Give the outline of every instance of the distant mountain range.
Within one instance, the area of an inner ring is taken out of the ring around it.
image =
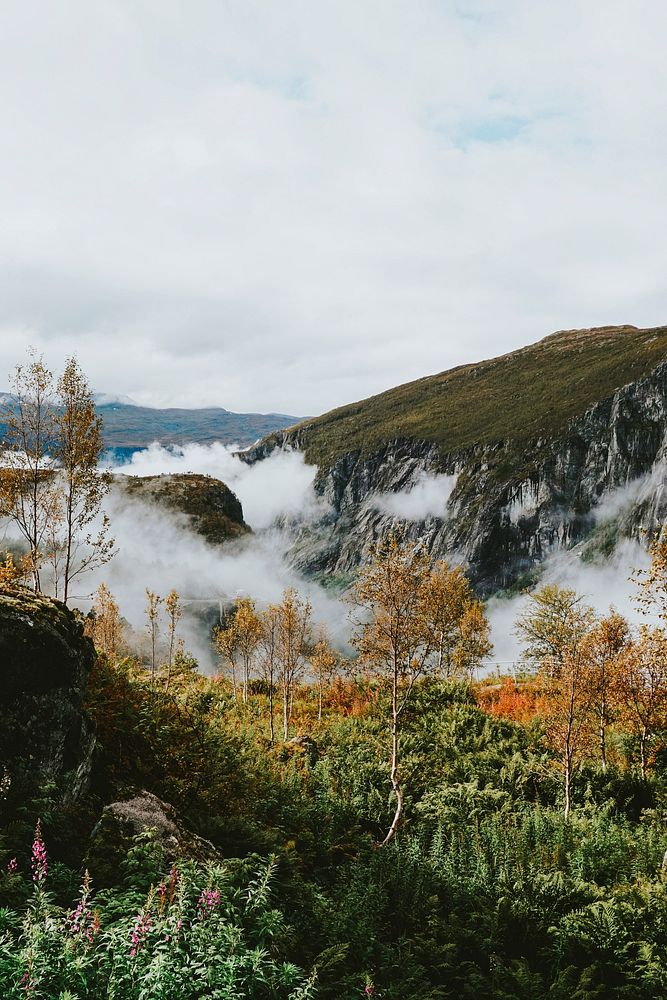
[[[175,408],[159,409],[136,405],[129,398],[98,394],[96,398],[97,408],[103,422],[103,436],[105,447],[120,460],[156,441],[163,445],[192,443],[207,444],[219,442],[247,447],[262,437],[297,423],[300,417],[282,414],[235,413],[220,407],[196,409]],[[0,392],[0,406],[11,404],[12,395]],[[0,441],[4,436],[5,428],[0,411]]]

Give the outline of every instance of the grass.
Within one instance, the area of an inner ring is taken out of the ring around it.
[[[573,418],[584,413],[590,406],[611,396],[615,390],[650,373],[667,355],[667,327],[641,329],[627,326],[558,332],[531,346],[494,359],[463,366],[409,383],[300,423],[294,428],[308,461],[328,468],[342,455],[356,451],[369,455],[394,439],[409,439],[435,443],[443,454],[501,441],[522,442],[556,438]]]

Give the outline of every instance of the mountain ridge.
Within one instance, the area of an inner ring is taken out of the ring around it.
[[[406,383],[301,422],[265,442],[268,446],[295,441],[309,462],[325,468],[347,453],[370,454],[391,440],[411,440],[435,443],[443,454],[497,441],[550,437],[564,429],[569,421],[600,400],[651,371],[667,354],[667,326],[644,328],[625,325],[558,331],[526,347],[486,360],[467,364]],[[567,355],[576,365],[562,363]]]

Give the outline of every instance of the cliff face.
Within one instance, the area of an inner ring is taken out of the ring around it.
[[[645,376],[618,389],[566,422],[558,434],[528,438],[518,426],[516,436],[447,452],[433,442],[398,437],[371,451],[358,449],[339,456],[330,465],[319,467],[315,490],[329,503],[329,512],[318,523],[302,526],[295,534],[290,558],[304,571],[331,577],[344,584],[359,563],[364,562],[377,538],[400,522],[409,536],[422,539],[434,557],[463,560],[479,590],[483,594],[515,585],[527,577],[549,553],[584,542],[583,551],[606,553],[620,536],[641,536],[643,529],[654,530],[667,517],[667,476],[662,475],[667,453],[667,363],[659,363]],[[443,492],[441,512],[432,511],[417,520],[406,520],[385,510],[377,497],[408,492],[424,474],[456,476],[451,496]],[[307,429],[299,427],[262,445],[264,452],[278,446],[308,449]]]
[[[76,615],[59,602],[25,591],[0,591],[0,705],[2,709],[2,726],[0,730],[0,760],[14,783],[35,781],[55,788],[57,795],[66,800],[75,800],[86,790],[89,783],[95,739],[92,726],[82,709],[83,696],[95,658],[92,642],[83,635],[83,626]]]

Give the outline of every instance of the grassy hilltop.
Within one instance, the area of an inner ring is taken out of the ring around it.
[[[396,438],[433,442],[445,453],[502,440],[524,441],[556,436],[569,421],[622,386],[644,377],[667,356],[667,326],[640,330],[632,325],[557,332],[530,346],[502,356],[419,379],[296,425],[308,461],[327,467],[343,454],[356,450],[369,453]]]

